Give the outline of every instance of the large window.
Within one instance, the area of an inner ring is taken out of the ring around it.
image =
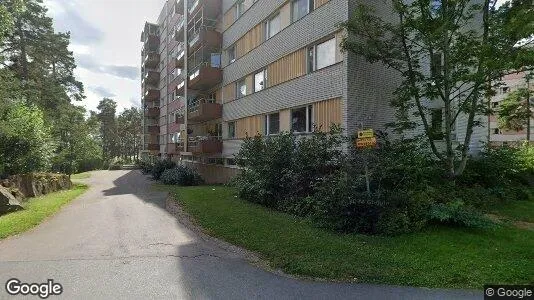
[[[231,139],[236,137],[236,126],[235,122],[228,122],[228,138]]]
[[[263,90],[265,87],[266,89],[267,74],[265,69],[264,69],[254,75],[254,92],[257,92]]]
[[[295,132],[299,133],[306,132],[311,132],[313,129],[313,110],[311,105],[299,108],[291,110],[291,129]]]
[[[281,27],[281,22],[280,13],[277,13],[276,15],[269,19],[266,23],[266,30],[265,34],[267,40],[268,39],[275,35],[280,31]]]
[[[292,22],[293,22],[297,21],[306,15],[313,10],[314,2],[314,0],[293,0],[291,9]]]
[[[279,133],[280,129],[280,122],[279,113],[274,113],[265,116],[265,135],[274,135]]]
[[[236,98],[241,98],[247,95],[247,88],[245,79],[240,79],[236,84]]]
[[[308,52],[308,71],[311,72],[324,68],[331,65],[335,64],[336,60],[336,40],[337,39],[333,38],[329,40],[314,46],[309,47]]]
[[[443,113],[442,109],[433,109],[431,112],[431,136],[433,140],[441,140],[444,138],[443,129]]]

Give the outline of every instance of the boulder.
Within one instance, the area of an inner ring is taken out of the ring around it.
[[[11,193],[8,189],[1,186],[0,187],[0,215],[11,212],[23,209],[18,200]]]

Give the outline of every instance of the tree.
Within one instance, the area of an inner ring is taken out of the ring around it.
[[[490,84],[507,72],[520,66],[532,66],[534,60],[532,50],[527,44],[519,46],[517,42],[533,34],[524,28],[534,20],[534,15],[524,13],[532,8],[525,4],[529,1],[515,1],[497,10],[495,0],[480,0],[477,4],[470,0],[444,0],[440,1],[420,0],[410,1],[390,0],[395,18],[383,19],[376,15],[372,7],[360,5],[350,21],[343,25],[349,34],[342,42],[343,49],[363,56],[368,62],[378,62],[397,72],[402,80],[395,93],[395,98],[392,104],[397,110],[396,131],[404,132],[421,126],[434,156],[446,166],[446,172],[451,179],[460,176],[466,168],[471,140],[474,128],[481,125],[476,117],[488,113],[485,97],[494,87]],[[434,128],[430,111],[437,104],[444,109],[439,121],[443,123],[445,151],[440,150],[436,144]],[[451,134],[458,118],[465,118],[464,127],[456,129],[467,133],[459,148],[455,148]]]
[[[116,117],[116,109],[117,105],[115,101],[109,98],[105,98],[101,100],[97,108],[99,111],[97,116],[100,123],[100,135],[102,142],[104,160],[108,161],[115,157],[119,156],[119,147],[117,126]]]
[[[49,168],[53,147],[49,128],[45,124],[43,114],[40,109],[34,106],[26,106],[22,101],[12,101],[0,116],[0,157],[0,175],[9,175],[28,172],[39,171],[44,171]]]
[[[500,104],[499,114],[498,119],[500,128],[510,130],[520,131],[526,128],[527,130],[526,140],[530,142],[530,121],[533,115],[532,108],[532,101],[530,100],[530,91],[528,75],[527,76],[527,88],[521,88],[509,94]]]
[[[139,108],[133,107],[125,110],[117,117],[118,131],[122,133],[119,136],[121,148],[121,156],[124,158],[129,158],[134,157],[138,160],[138,153],[140,149],[141,145],[140,134],[141,136],[141,130],[142,114]]]

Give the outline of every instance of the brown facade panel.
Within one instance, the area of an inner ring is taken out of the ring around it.
[[[236,135],[238,139],[243,139],[247,137],[252,137],[258,134],[263,134],[263,115],[257,115],[237,120],[236,123]]]
[[[314,9],[316,9],[320,7],[330,1],[331,0],[315,0],[314,5]]]
[[[267,67],[268,81],[268,86],[274,86],[279,84],[296,78],[302,76],[306,74],[306,50],[307,49],[303,48],[284,57],[272,63]]]
[[[263,23],[260,23],[248,32],[236,42],[236,49],[235,47],[236,54],[236,58],[239,58],[243,56],[254,49],[262,43],[263,39]]]
[[[223,88],[223,93],[224,99],[223,103],[226,103],[231,101],[235,99],[236,95],[236,90],[235,83],[230,83]]]
[[[235,20],[235,9],[233,6],[232,9],[228,10],[224,15],[223,20],[224,26],[224,30],[225,30],[233,24]]]
[[[314,118],[314,124],[319,127],[323,131],[329,131],[332,124],[342,124],[342,104],[340,98],[335,98],[327,100],[318,102],[313,104]]]

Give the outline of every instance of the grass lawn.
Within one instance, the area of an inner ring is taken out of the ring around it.
[[[534,200],[522,200],[520,201],[511,201],[496,208],[492,210],[492,213],[502,216],[515,221],[522,221],[532,223],[534,223]]]
[[[88,187],[85,185],[75,185],[73,189],[52,193],[44,196],[31,199],[24,205],[25,210],[11,213],[6,215],[0,216],[0,239],[13,235],[21,233],[30,229],[41,223],[44,219],[56,213],[61,207],[86,191]]]
[[[71,175],[71,179],[75,180],[86,179],[91,177],[91,172],[82,172],[84,173],[80,173]]]
[[[165,188],[173,192],[186,211],[194,217],[207,233],[260,254],[272,267],[281,269],[287,273],[310,277],[361,282],[431,287],[468,288],[482,289],[484,284],[491,283],[525,284],[534,282],[534,270],[531,265],[534,260],[534,232],[507,227],[503,227],[493,230],[472,230],[457,228],[433,227],[423,232],[395,237],[368,236],[355,234],[343,235],[313,227],[307,220],[271,210],[236,198],[233,189],[226,187],[169,187]]]

